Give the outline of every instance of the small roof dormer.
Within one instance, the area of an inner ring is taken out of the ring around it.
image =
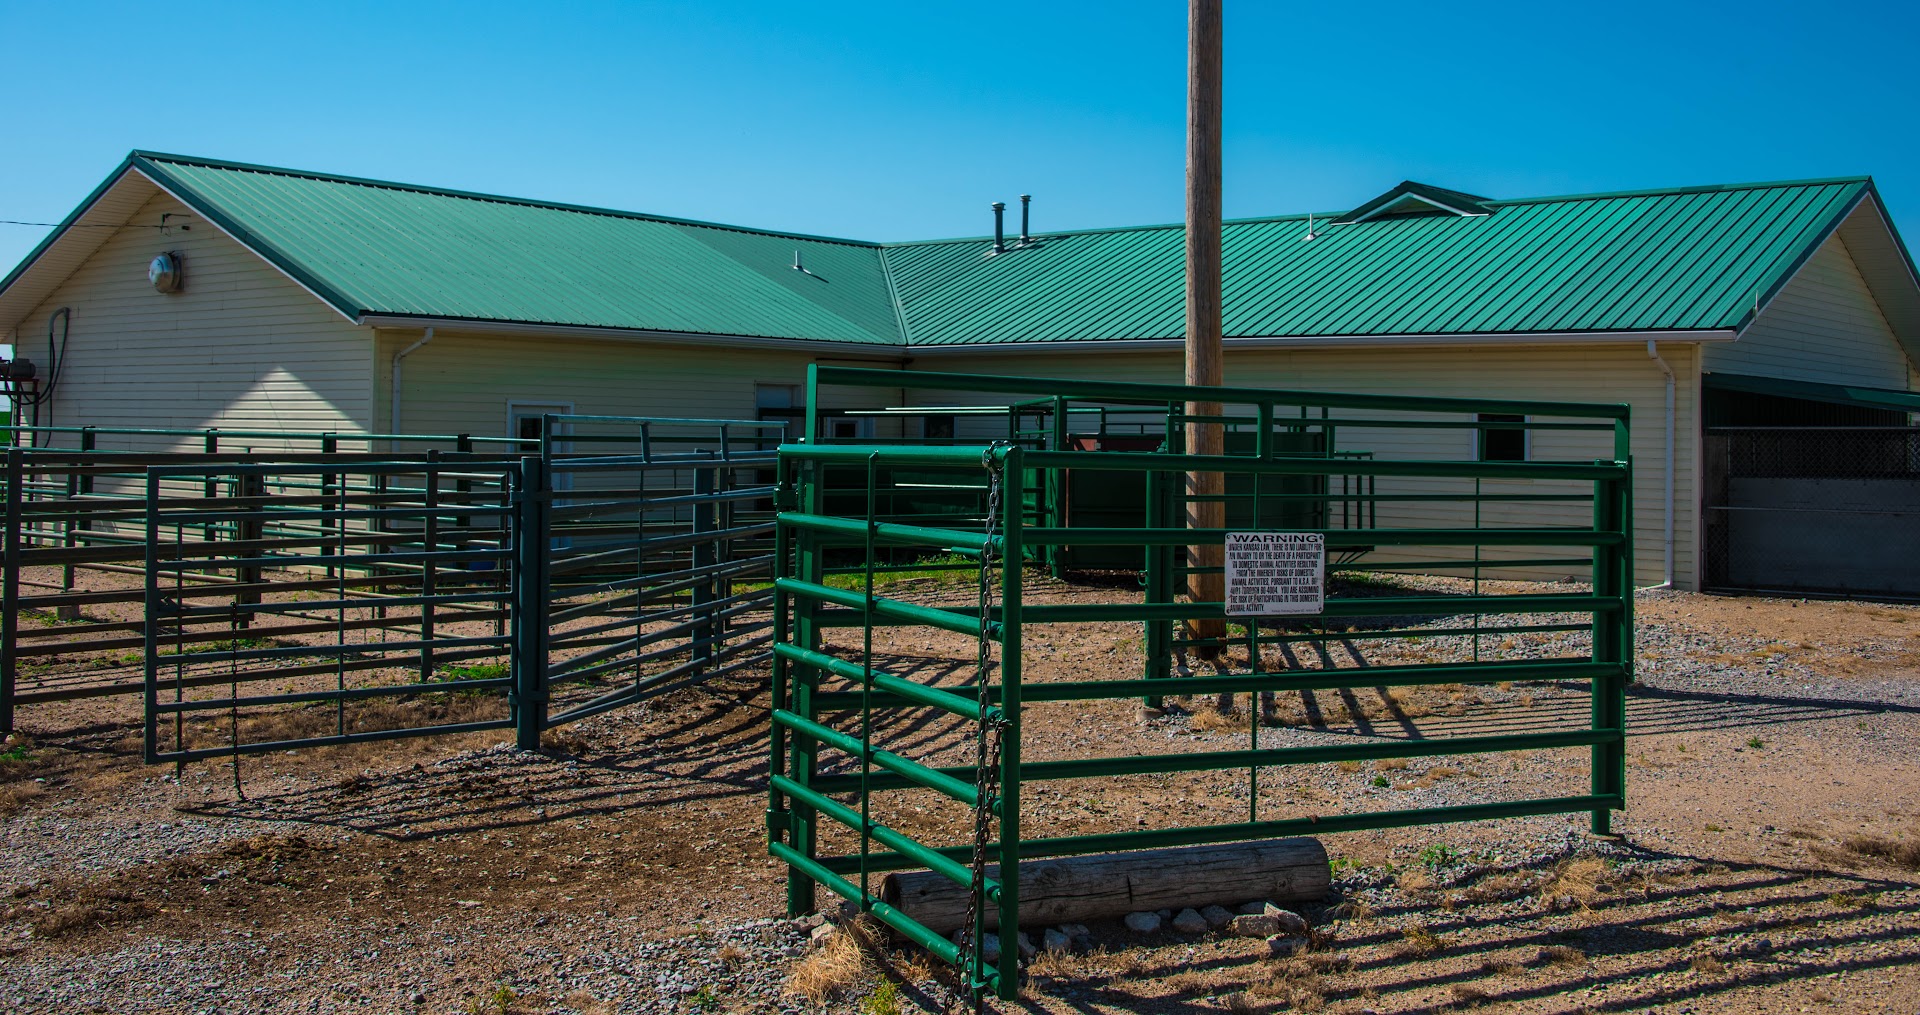
[[[1351,224],[1388,217],[1443,215],[1474,217],[1489,215],[1493,210],[1489,205],[1492,199],[1410,181],[1404,181],[1394,188],[1336,219],[1334,224]]]

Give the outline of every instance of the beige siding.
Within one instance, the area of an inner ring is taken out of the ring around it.
[[[1640,345],[1579,347],[1382,348],[1339,350],[1233,350],[1226,357],[1226,378],[1233,385],[1339,392],[1630,403],[1633,412],[1632,443],[1636,467],[1636,571],[1642,585],[1662,581],[1664,526],[1664,376]],[[1077,353],[921,358],[914,369],[1169,383],[1181,381],[1181,363],[1177,353]],[[1677,375],[1675,578],[1685,587],[1694,583],[1694,462],[1696,451],[1693,392],[1698,387],[1695,346],[1669,343],[1660,350]],[[1475,447],[1470,432],[1387,428],[1342,430],[1337,442],[1342,449],[1371,450],[1380,456],[1438,460],[1471,459]],[[1533,436],[1532,458],[1580,461],[1612,457],[1610,435],[1540,431]],[[1591,518],[1585,509],[1543,505],[1493,504],[1482,515],[1485,524],[1581,524]],[[1382,506],[1380,525],[1471,524],[1471,514],[1431,505]],[[910,393],[916,404],[988,403],[1005,398],[919,390]],[[1452,489],[1443,482],[1403,482],[1400,491]],[[1544,490],[1532,481],[1501,484],[1514,492]],[[1529,571],[1527,577],[1558,579],[1566,572]]]
[[[72,308],[72,329],[52,415],[56,425],[364,432],[371,428],[371,346],[368,335],[203,220],[187,216],[191,228],[163,236],[155,229],[127,228],[116,234],[20,326],[21,351],[45,369],[48,316],[61,306]],[[151,257],[167,249],[184,253],[185,289],[177,294],[158,294],[145,281]],[[163,194],[155,194],[132,219],[136,225],[157,224],[162,214],[190,215],[186,208]]]
[[[465,334],[443,330],[402,362],[401,430],[407,433],[506,435],[509,402],[571,405],[577,414],[742,419],[756,419],[755,384],[805,384],[807,365],[813,361],[876,365],[800,352],[520,335]],[[388,426],[391,357],[422,337],[419,330],[379,331],[377,393],[379,423]],[[901,392],[887,389],[866,397],[862,406],[898,404]]]
[[[1910,386],[1910,364],[1841,238],[1831,236],[1736,342],[1711,346],[1706,353],[1705,370],[1783,379],[1904,389]]]

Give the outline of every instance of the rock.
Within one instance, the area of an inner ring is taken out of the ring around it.
[[[838,927],[828,923],[822,923],[811,931],[809,935],[810,943],[817,946],[823,944],[829,939],[838,933]]]
[[[1266,907],[1273,904],[1265,900],[1259,900],[1245,903],[1238,908],[1238,913],[1251,915],[1264,913]]]
[[[1172,922],[1173,929],[1181,934],[1194,935],[1205,933],[1210,929],[1207,920],[1197,911],[1191,908],[1187,908],[1180,911],[1174,918]]]
[[[1024,958],[1030,958],[1037,954],[1037,950],[1030,938],[1025,932],[1020,932],[1017,938],[1017,945],[1020,956]]]
[[[1257,913],[1255,914],[1244,914],[1234,917],[1228,925],[1229,931],[1233,936],[1247,938],[1268,938],[1280,933],[1279,922],[1273,917]]]
[[[1266,942],[1270,953],[1274,957],[1289,957],[1305,951],[1308,943],[1306,938],[1298,936],[1286,935],[1276,935],[1268,938]]]
[[[1174,915],[1174,911],[1170,909],[1161,909],[1155,912],[1163,921],[1171,920]]]
[[[1151,721],[1163,718],[1165,714],[1164,710],[1144,705],[1140,705],[1137,710],[1137,716],[1140,721]]]
[[[1283,908],[1268,902],[1263,909],[1263,914],[1274,918],[1278,924],[1278,933],[1293,935],[1305,935],[1309,928],[1308,922],[1296,912]]]
[[[1136,933],[1147,934],[1159,931],[1163,919],[1155,912],[1136,912],[1127,915],[1123,922],[1128,929]]]
[[[1000,956],[1000,946],[997,932],[990,932],[985,937],[982,948],[982,960],[988,963],[996,963]],[[966,934],[964,930],[955,930],[951,937],[955,944],[965,947],[966,943]]]
[[[409,995],[409,1002],[416,1005],[423,1005],[426,1001],[426,997],[424,993],[416,991]]]
[[[1199,911],[1200,915],[1205,919],[1210,929],[1217,930],[1227,926],[1232,920],[1234,916],[1232,912],[1218,905],[1210,905]]]
[[[1071,951],[1073,946],[1071,936],[1060,928],[1047,928],[1044,933],[1042,939],[1042,948],[1049,953],[1065,953]]]
[[[1084,924],[1073,923],[1061,925],[1060,930],[1067,935],[1075,947],[1084,949],[1090,947],[1092,943],[1092,931]]]

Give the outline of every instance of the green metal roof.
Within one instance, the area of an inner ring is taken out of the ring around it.
[[[72,224],[130,169],[144,173],[347,315],[504,322],[814,341],[883,347],[1179,339],[1184,329],[1183,228],[1175,225],[1052,233],[993,255],[988,238],[876,244],[137,151],[68,221]],[[1517,200],[1493,200],[1407,181],[1349,214],[1232,220],[1223,227],[1225,322],[1229,338],[1720,330],[1740,327],[1873,189],[1867,177]],[[1412,193],[1462,212],[1353,219]],[[0,296],[63,234],[63,227],[0,284]]]
[[[1318,216],[1311,241],[1305,216],[1228,222],[1223,231],[1225,332],[1230,337],[1273,337],[1712,330],[1737,327],[1788,278],[1871,186],[1860,179],[1484,203],[1489,214],[1393,216],[1340,225]],[[1183,336],[1183,229],[1174,226],[1050,235],[1031,247],[987,258],[980,241],[888,246],[886,254],[912,345],[1176,338]]]
[[[902,341],[876,244],[750,230],[656,217],[137,152],[131,163],[351,316],[396,315],[897,345]],[[796,250],[806,271],[794,270]]]

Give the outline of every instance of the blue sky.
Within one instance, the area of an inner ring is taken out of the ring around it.
[[[0,218],[57,222],[133,147],[881,241],[979,234],[990,228],[989,202],[1034,193],[1037,229],[1172,222],[1182,215],[1184,3],[707,3],[529,4],[8,3],[0,6],[0,35],[8,44]],[[1853,2],[1538,4],[1297,4],[1227,0],[1225,204],[1230,217],[1349,208],[1405,178],[1498,197],[1872,173],[1907,233],[1920,236],[1920,132],[1914,131],[1920,18],[1910,4]],[[47,230],[0,225],[0,270],[17,262]]]

